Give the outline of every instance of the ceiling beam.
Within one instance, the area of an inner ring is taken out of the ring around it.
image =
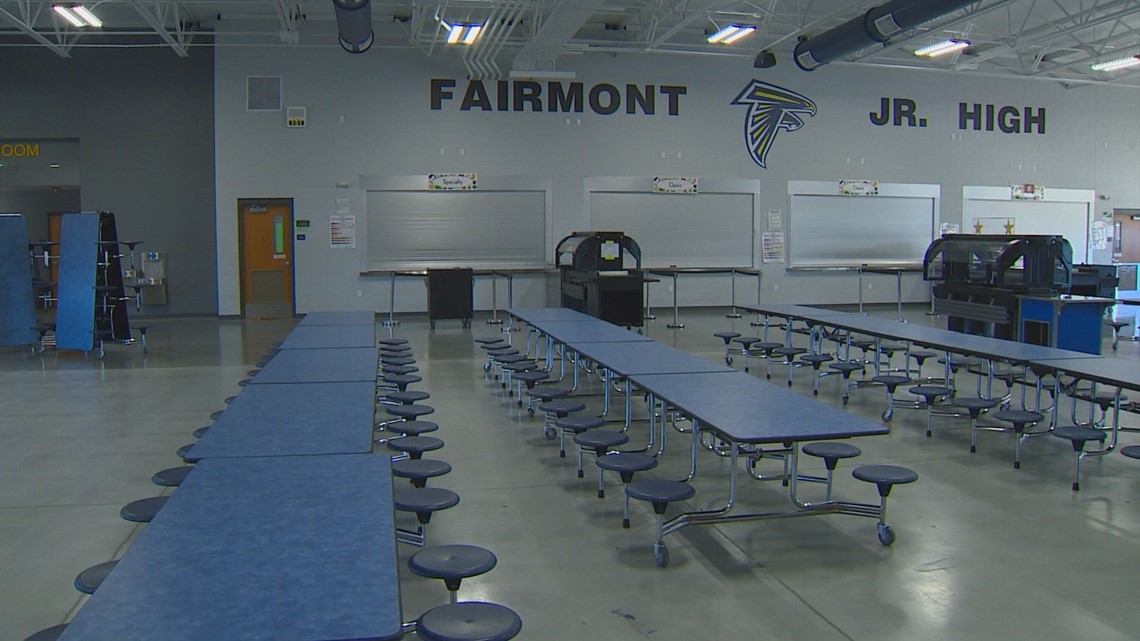
[[[63,58],[70,58],[70,53],[68,48],[52,41],[42,34],[37,31],[23,20],[0,7],[0,18],[16,27],[18,30]]]
[[[176,2],[166,2],[159,0],[154,1],[155,9],[154,13],[144,6],[141,0],[127,0],[127,4],[133,7],[136,11],[167,45],[171,47],[179,57],[188,57],[189,53],[187,45],[181,38],[177,38],[167,30],[160,12],[164,4],[174,7],[176,22],[178,17],[178,6]],[[181,27],[177,27],[181,32]]]

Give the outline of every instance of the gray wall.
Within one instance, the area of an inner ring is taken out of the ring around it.
[[[78,139],[81,152],[82,209],[115,212],[120,240],[144,240],[141,250],[168,251],[169,305],[149,311],[173,314],[211,314],[217,311],[214,221],[213,56],[210,49],[195,49],[191,57],[183,60],[167,49],[137,50],[74,50],[72,59],[63,59],[43,49],[9,49],[0,58],[0,139]]]
[[[312,219],[309,240],[296,244],[298,310],[345,308],[387,310],[388,279],[360,275],[360,252],[328,249],[328,221],[336,198],[351,198],[352,212],[361,218],[366,211],[358,177],[465,171],[488,175],[553,177],[553,240],[585,226],[584,176],[687,176],[761,179],[761,215],[756,233],[766,230],[768,209],[781,209],[788,223],[787,181],[865,178],[884,182],[941,184],[941,221],[961,222],[962,186],[1036,183],[1055,188],[1092,189],[1111,198],[1111,206],[1140,206],[1140,91],[1102,86],[1067,89],[1056,83],[902,71],[865,70],[835,65],[808,74],[784,64],[769,70],[754,70],[747,61],[653,56],[587,55],[565,60],[587,87],[600,82],[687,86],[677,117],[665,115],[659,100],[657,115],[581,114],[459,111],[465,75],[458,54],[375,50],[355,57],[334,49],[271,49],[221,48],[216,53],[217,206],[220,310],[237,313],[236,200],[243,197],[293,197],[298,218]],[[819,108],[800,130],[779,132],[765,170],[750,160],[744,142],[745,108],[730,103],[754,77],[809,96]],[[764,265],[764,297],[766,301],[855,302],[854,275],[785,272],[782,265]],[[1010,134],[958,130],[958,101],[1047,108],[1046,134]],[[282,75],[285,104],[308,107],[308,128],[286,130],[283,113],[249,113],[243,104],[246,75]],[[883,96],[914,99],[927,127],[874,126],[869,120]],[[682,304],[725,302],[728,283],[680,284]],[[436,112],[429,108],[429,82],[432,77],[457,78],[455,97]],[[542,304],[546,298],[540,278],[516,279],[516,304]],[[398,309],[423,309],[422,285],[400,281]],[[893,279],[868,292],[867,301],[894,301]],[[906,298],[925,301],[927,287],[916,278],[907,278]],[[740,281],[740,301],[752,300],[755,281]],[[667,289],[654,292],[655,305],[670,301]],[[486,286],[482,284],[477,305],[489,305]],[[338,181],[350,181],[350,189],[337,188]]]
[[[48,216],[49,212],[66,212],[77,211],[80,207],[80,194],[77,189],[67,188],[56,191],[41,188],[39,189],[9,190],[0,190],[0,211],[23,213],[27,224],[29,241],[47,240],[49,236],[49,227]]]

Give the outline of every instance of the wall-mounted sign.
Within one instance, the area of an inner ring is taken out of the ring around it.
[[[859,196],[875,196],[879,194],[879,184],[877,180],[841,180],[839,183],[839,192],[842,195]]]
[[[298,229],[308,229],[311,225],[310,220],[306,219],[297,219],[295,222],[295,227]]]
[[[352,215],[334,215],[330,217],[330,248],[337,249],[354,249],[356,246],[356,231],[355,222],[356,216]]]
[[[477,190],[477,173],[433,173],[428,175],[428,190]]]
[[[698,193],[698,178],[694,177],[653,177],[652,192],[659,193],[692,194]]]
[[[1011,199],[1016,200],[1045,200],[1045,189],[1042,185],[1028,184],[1021,184],[1011,186]]]
[[[4,143],[0,142],[0,158],[9,158],[38,157],[40,154],[40,147],[39,143]]]
[[[765,263],[780,263],[784,262],[784,245],[785,237],[783,232],[779,232],[767,231],[762,233],[762,261]]]

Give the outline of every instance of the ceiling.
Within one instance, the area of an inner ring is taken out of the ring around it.
[[[574,69],[574,56],[589,52],[626,52],[754,58],[763,49],[775,54],[778,65],[792,65],[792,51],[799,39],[814,36],[860,16],[886,0],[702,0],[453,0],[429,2],[418,0],[373,0],[371,7],[376,49],[413,47],[431,55],[447,47],[463,47],[464,59],[471,77],[491,78],[528,72],[538,76]],[[1092,63],[1140,54],[1140,0],[980,0],[880,43],[851,53],[830,64],[917,68],[936,72],[1033,78],[1070,84],[1110,84],[1140,88],[1140,66],[1108,73],[1091,71]],[[85,3],[106,23],[102,29],[74,29],[56,16],[50,0],[0,0],[0,47],[44,47],[66,58],[83,48],[132,47],[166,47],[178,56],[192,56],[195,48],[215,46],[213,32],[226,32],[225,42],[274,47],[338,47],[332,0],[90,0]],[[447,45],[440,19],[450,22],[478,22],[486,26],[475,45]],[[973,44],[965,51],[932,60],[914,56],[914,48],[949,38],[967,39]],[[730,45],[709,45],[704,38],[714,30],[731,23],[756,25],[756,32]]]

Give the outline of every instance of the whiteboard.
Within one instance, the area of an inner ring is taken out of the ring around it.
[[[367,191],[367,270],[373,271],[457,267],[471,267],[477,269],[542,268],[545,264],[546,218],[546,194],[542,191]]]
[[[588,196],[590,230],[620,230],[639,244],[644,268],[676,266],[683,267],[752,267],[754,263],[754,214],[756,193],[719,193],[675,194],[591,191]]]
[[[938,214],[936,190],[893,189],[881,184],[879,196],[846,196],[838,194],[838,181],[824,184],[830,193],[821,193],[820,185],[790,182],[789,240],[789,268],[830,268],[857,267],[861,265],[882,266],[913,265],[922,263],[926,250],[935,236]]]
[[[1089,206],[1086,202],[1007,200],[995,200],[967,198],[965,204],[962,233],[1002,234],[1009,233],[1018,235],[1035,234],[1061,235],[1072,244],[1074,265],[1087,262],[1088,231],[1089,225]],[[1005,231],[1008,224],[1010,231]]]

